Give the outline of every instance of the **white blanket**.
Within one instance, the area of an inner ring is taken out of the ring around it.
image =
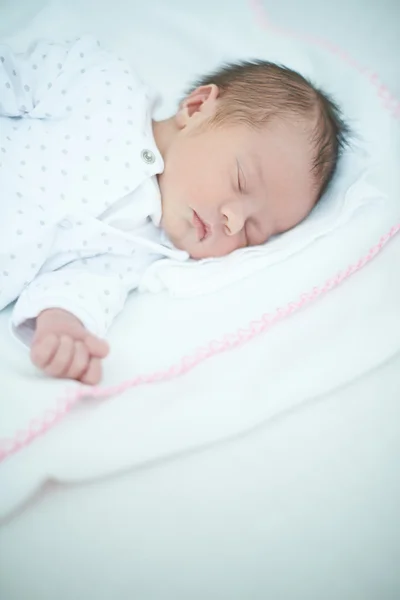
[[[49,478],[67,481],[93,478],[233,436],[289,408],[328,391],[361,374],[388,358],[400,347],[400,288],[393,276],[393,266],[399,259],[399,242],[395,239],[375,262],[300,315],[289,318],[243,348],[206,362],[184,377],[167,383],[136,388],[108,401],[83,403],[48,434],[6,461],[0,468],[1,508],[4,513],[18,505]],[[357,128],[362,134],[366,157],[373,157],[363,183],[369,199],[384,198],[384,202],[369,202],[340,227],[310,244],[302,244],[300,252],[286,254],[284,262],[259,271],[211,296],[178,300],[164,294],[133,296],[111,334],[112,353],[106,364],[105,386],[111,386],[136,375],[164,369],[209,340],[237,330],[267,312],[271,312],[358,260],[399,218],[398,145],[397,122],[385,113],[374,92],[359,75],[347,76],[350,88],[347,109],[357,116]],[[151,21],[155,3],[136,12],[134,7],[125,27],[114,31],[85,5],[79,5],[81,22],[75,20],[73,11],[64,13],[50,6],[25,33],[23,29],[12,41],[22,44],[39,34],[80,33],[90,24],[92,32],[129,57],[132,37],[143,50],[141,70],[168,92],[163,110],[166,114],[183,83],[222,59],[255,55],[280,60],[311,74],[331,89],[348,69],[340,60],[278,35],[265,36],[245,3],[238,5],[236,18],[244,28],[241,37],[225,30],[225,9],[216,4],[208,46],[202,43],[207,19],[193,11],[191,28],[199,27],[198,46],[189,59],[174,38],[174,29],[187,30],[186,13],[174,12],[175,25],[170,24],[167,7],[160,2],[157,7],[162,19],[154,24],[154,37],[165,19],[171,26],[169,43],[164,48],[166,64],[177,64],[176,76],[144,51],[150,46],[142,22]],[[3,388],[0,424],[2,437],[9,437],[54,404],[57,398],[76,386],[38,377],[19,347],[14,346],[7,332],[7,310],[0,317],[1,339],[7,340],[0,348],[0,365]]]

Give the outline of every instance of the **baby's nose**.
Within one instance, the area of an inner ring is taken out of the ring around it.
[[[244,220],[243,216],[240,211],[236,209],[232,206],[233,207],[224,207],[223,212],[223,224],[227,235],[233,236],[241,231],[244,225]]]

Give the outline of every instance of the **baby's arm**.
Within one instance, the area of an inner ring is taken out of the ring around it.
[[[151,259],[145,255],[141,261],[133,261],[132,257],[105,254],[87,259],[74,261],[57,271],[39,274],[25,289],[17,301],[12,316],[12,326],[17,336],[31,346],[31,357],[34,364],[51,376],[71,378],[92,384],[98,383],[101,377],[101,359],[108,354],[108,346],[103,338],[114,319],[123,307],[129,291],[137,287],[142,273]]]

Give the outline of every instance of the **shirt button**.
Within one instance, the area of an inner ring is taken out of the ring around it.
[[[148,164],[153,164],[155,161],[155,157],[154,153],[151,150],[147,149],[143,149],[141,153],[141,157],[144,162]]]

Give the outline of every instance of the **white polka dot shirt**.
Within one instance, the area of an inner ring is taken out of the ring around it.
[[[86,36],[65,44],[39,42],[24,55],[14,55],[8,47],[0,47],[0,309],[16,300],[12,316],[12,327],[18,337],[28,344],[34,330],[35,319],[42,310],[53,307],[65,309],[79,318],[88,329],[97,335],[103,336],[124,304],[129,292],[137,288],[146,269],[152,262],[168,255],[185,261],[188,255],[173,248],[159,227],[161,218],[161,201],[156,175],[162,172],[164,165],[152,134],[152,111],[155,99],[125,61],[104,51],[92,37]]]

